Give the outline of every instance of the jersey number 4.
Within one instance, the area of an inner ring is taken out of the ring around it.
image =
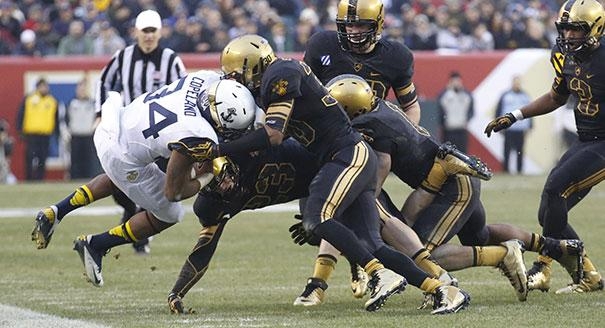
[[[149,103],[149,119],[150,127],[142,131],[143,135],[146,139],[150,137],[157,138],[159,137],[159,131],[160,131],[168,126],[177,122],[177,115],[159,104],[155,102]],[[156,113],[164,117],[161,121],[156,122]]]

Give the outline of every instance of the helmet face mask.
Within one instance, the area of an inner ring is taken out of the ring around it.
[[[329,81],[326,86],[331,96],[335,98],[341,105],[349,117],[351,119],[371,111],[376,107],[376,98],[372,89],[368,83],[362,78],[356,75],[350,74],[344,74],[336,77]]]
[[[338,4],[338,8],[336,20],[338,40],[343,50],[358,53],[364,53],[368,51],[380,40],[384,22],[384,8],[381,0],[340,0]]]
[[[600,3],[595,0],[585,0],[581,1],[571,0],[567,0],[560,9],[559,16],[555,24],[557,28],[559,35],[556,41],[559,48],[563,54],[570,55],[580,55],[588,53],[594,49],[598,43],[602,35],[605,24],[605,11]]]
[[[253,97],[249,90],[241,84],[233,80],[220,80],[210,85],[210,87],[199,95],[197,101],[203,117],[209,122],[223,139],[229,140],[233,140],[240,137],[251,129],[255,117],[256,105]]]
[[[244,35],[230,41],[224,48],[220,58],[221,68],[226,77],[233,79],[246,86],[249,90],[254,91],[260,87],[262,76],[266,69],[276,58],[272,49],[267,40],[257,35]]]

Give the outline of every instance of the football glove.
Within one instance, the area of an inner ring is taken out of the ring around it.
[[[484,133],[489,137],[490,137],[492,132],[497,132],[508,128],[517,121],[517,120],[513,114],[509,112],[502,116],[496,118],[490,122],[488,124],[485,129]]]
[[[315,235],[306,231],[303,226],[302,218],[303,218],[301,214],[297,214],[293,217],[301,222],[293,224],[289,229],[290,234],[291,232],[291,237],[296,244],[301,245],[308,244],[314,246],[319,246],[321,239]]]

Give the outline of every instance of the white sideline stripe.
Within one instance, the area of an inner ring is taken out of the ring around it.
[[[70,216],[93,216],[116,215],[121,215],[122,211],[122,208],[118,206],[94,206],[90,207],[82,207],[68,214]],[[28,217],[33,218],[41,208],[0,208],[0,218],[7,218]],[[262,213],[272,213],[295,212],[299,211],[298,202],[292,202],[290,203],[276,205],[254,210],[251,211]],[[185,205],[186,213],[193,213],[192,206]]]
[[[59,317],[38,312],[9,305],[0,304],[0,327],[15,328],[47,327],[60,328],[105,328],[110,327],[86,321]]]

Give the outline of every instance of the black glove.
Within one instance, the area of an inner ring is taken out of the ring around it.
[[[298,214],[293,217],[301,222],[293,224],[289,229],[290,234],[291,232],[291,237],[296,244],[301,245],[308,244],[314,246],[319,246],[321,239],[313,234],[308,232],[304,229],[302,219],[302,215]]]
[[[501,130],[509,128],[512,124],[516,122],[517,120],[513,114],[511,113],[507,113],[504,115],[496,118],[490,122],[488,124],[484,132],[488,137],[490,137],[492,132],[497,132]]]

